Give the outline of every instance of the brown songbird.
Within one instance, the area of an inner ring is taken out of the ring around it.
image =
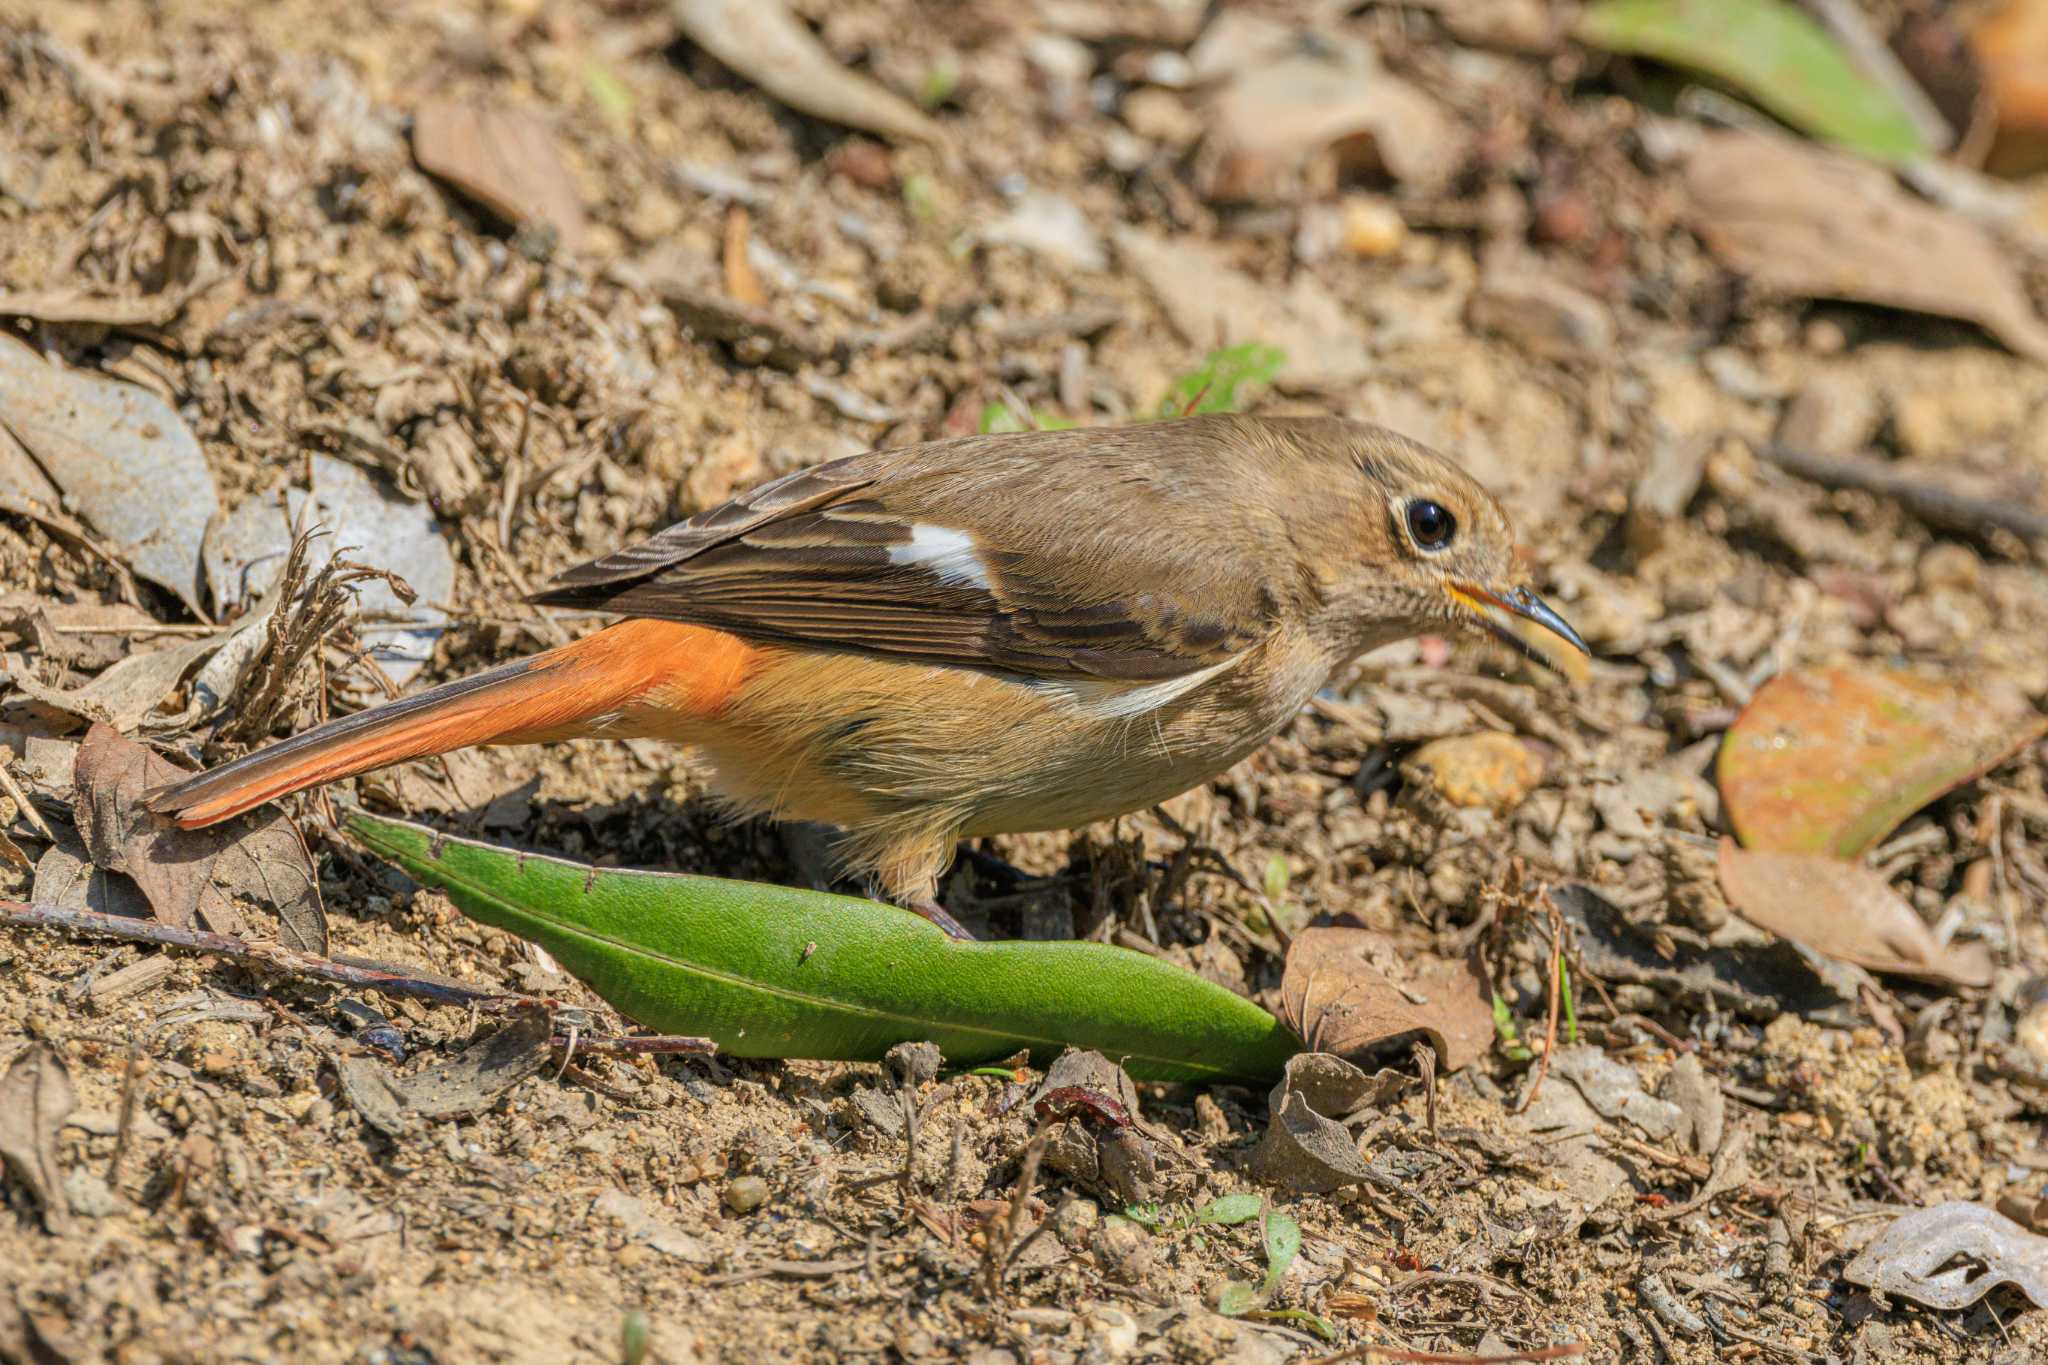
[[[1501,505],[1450,460],[1392,432],[1339,419],[1219,415],[1120,427],[970,437],[870,452],[792,474],[562,575],[533,600],[544,605],[602,609],[628,618],[571,644],[340,719],[152,793],[151,808],[200,827],[301,789],[457,748],[591,736],[665,739],[698,749],[714,771],[714,790],[737,811],[836,825],[847,869],[872,876],[886,895],[959,932],[935,896],[961,837],[1073,827],[1160,803],[1224,770],[1268,740],[1346,663],[1366,650],[1421,633],[1462,628],[1490,633],[1557,669],[1583,678],[1585,646],[1565,622],[1511,576],[1513,533]]]

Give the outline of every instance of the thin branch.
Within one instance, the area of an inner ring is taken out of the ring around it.
[[[1759,445],[1758,453],[1775,465],[1799,477],[1827,488],[1870,492],[1893,499],[1930,524],[1981,535],[1989,530],[2003,530],[2030,540],[2048,539],[2048,514],[2018,490],[1974,492],[1959,486],[1957,481],[1902,468],[1892,462],[1860,455],[1828,456],[1776,444]]]

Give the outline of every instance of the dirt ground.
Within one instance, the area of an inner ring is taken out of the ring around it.
[[[2048,583],[2029,544],[2001,530],[1935,529],[1889,498],[1795,479],[1756,453],[1772,437],[2038,482],[2048,471],[2048,369],[1966,323],[1752,289],[1703,246],[1640,88],[1566,46],[1457,29],[1442,4],[1232,7],[1347,35],[1437,102],[1441,127],[1383,129],[1374,164],[1324,156],[1243,194],[1213,151],[1213,105],[1181,76],[1206,16],[1190,3],[798,3],[835,59],[927,103],[947,142],[883,141],[790,110],[686,39],[652,1],[0,0],[0,279],[11,336],[163,395],[196,438],[226,509],[337,457],[430,509],[454,564],[426,683],[556,644],[594,621],[522,604],[548,575],[776,474],[865,448],[973,431],[1001,403],[1090,424],[1146,417],[1219,340],[1188,318],[1212,277],[1158,287],[1129,231],[1200,250],[1282,313],[1292,368],[1252,408],[1373,419],[1457,454],[1516,516],[1534,581],[1601,657],[1579,691],[1478,642],[1423,640],[1371,655],[1261,753],[1167,809],[1084,831],[988,841],[1034,880],[1021,892],[971,862],[947,884],[947,902],[985,934],[1096,937],[1162,954],[1273,1005],[1282,963],[1257,887],[1289,929],[1329,916],[1383,933],[1390,954],[1461,951],[1516,888],[1581,883],[1650,944],[1650,968],[1578,1003],[1582,1035],[1659,1095],[1696,1059],[1747,1147],[1732,1182],[1717,1151],[1627,1136],[1554,1073],[1521,1113],[1533,1068],[1502,1050],[1426,1090],[1412,1080],[1352,1126],[1376,1179],[1319,1195],[1266,1188],[1248,1172],[1268,1101],[1248,1088],[1143,1087],[1144,1114],[1178,1143],[1147,1229],[1098,1184],[1047,1170],[1022,1212],[1033,1238],[993,1288],[984,1261],[1010,1210],[1032,1124],[1009,1079],[966,1074],[930,1081],[909,1152],[875,1066],[585,1056],[519,1081],[486,1112],[392,1136],[366,1123],[337,1078],[367,1001],[397,1029],[409,1070],[454,1057],[493,1026],[459,1008],[374,998],[177,953],[130,990],[91,987],[159,951],[0,930],[0,1058],[54,1044],[79,1094],[56,1148],[73,1216],[57,1234],[17,1179],[0,1206],[0,1360],[423,1362],[654,1359],[1286,1360],[1378,1345],[1450,1359],[1584,1344],[1584,1360],[2014,1361],[2048,1357],[2043,1314],[2010,1288],[1949,1313],[1873,1296],[1842,1279],[1845,1263],[1902,1206],[2039,1197],[2048,1174],[2048,1029],[2032,1032],[2048,960],[2048,748],[2036,743],[1912,817],[1869,859],[1942,934],[1989,944],[2000,965],[1984,990],[1878,977],[1824,1010],[1754,991],[1693,991],[1655,963],[1764,937],[1733,919],[1714,877],[1714,748],[1744,702],[1774,674],[1842,659],[1903,664],[2039,702],[2048,692]],[[683,757],[653,745],[576,744],[466,756],[360,782],[366,803],[506,843],[592,861],[823,885],[817,837],[718,819]],[[189,605],[49,518],[0,507],[0,650],[53,686],[205,633]],[[353,848],[304,802],[335,952],[602,1006],[531,951]],[[568,216],[514,227],[415,160],[419,111],[472,97],[536,112],[567,173]],[[1218,1314],[1224,1286],[1263,1274],[1257,1225],[1196,1226],[1188,1212],[1235,1190],[1272,1195],[1304,1238],[1265,1318]],[[303,661],[265,734],[375,691],[346,629]],[[1523,772],[1421,773],[1416,745],[1485,732],[1516,736]],[[1510,940],[1505,1001],[1524,1037],[1544,1032],[1546,940],[1534,927]],[[142,729],[188,761],[253,739],[151,722]],[[766,341],[700,301],[740,291],[781,320]],[[1455,149],[1443,172],[1402,155],[1409,133]],[[29,297],[164,301],[124,316]],[[35,854],[44,836],[14,804],[5,832]],[[9,742],[65,727],[7,711]],[[55,827],[70,809],[16,763]],[[28,896],[29,873],[0,861],[0,895]],[[2048,272],[2015,247],[2021,278],[2048,299]]]

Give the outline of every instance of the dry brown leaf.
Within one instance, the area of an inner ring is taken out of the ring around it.
[[[580,195],[558,152],[551,129],[538,115],[518,107],[479,101],[435,101],[418,109],[413,134],[414,155],[422,169],[457,189],[509,224],[541,223],[554,228],[560,248],[573,252],[582,245],[587,223]]]
[[[872,80],[841,67],[811,33],[777,0],[673,0],[672,9],[681,30],[693,43],[782,103],[812,116],[893,139],[944,143],[945,130],[909,103]]]
[[[25,673],[13,675],[14,687],[34,702],[67,716],[128,732],[155,720],[185,722],[190,718],[159,716],[160,705],[178,686],[187,671],[202,657],[219,647],[227,632],[218,636],[182,642],[120,660],[80,687],[69,689],[47,686]]]
[[[1870,969],[1942,983],[1979,987],[1990,984],[1993,965],[1988,947],[1981,943],[1939,945],[1916,911],[1876,873],[1863,866],[1822,855],[1744,850],[1731,839],[1721,841],[1718,877],[1732,906],[1750,922],[1826,956]]]
[[[144,809],[142,798],[149,789],[185,776],[185,772],[106,726],[95,725],[80,747],[75,770],[77,818],[89,855],[98,868],[126,873],[142,890],[158,920],[184,927],[202,919],[213,932],[238,935],[245,928],[236,900],[245,897],[278,912],[283,943],[293,949],[324,955],[327,948],[326,923],[316,874],[298,830],[274,810],[200,830],[184,830]]]
[[[60,1234],[69,1227],[69,1211],[55,1149],[56,1138],[66,1116],[75,1108],[75,1093],[66,1066],[57,1051],[46,1043],[34,1043],[17,1054],[0,1080],[0,1156],[27,1186],[44,1209],[45,1224],[50,1232]]]
[[[1347,1056],[1408,1033],[1423,1032],[1437,1052],[1440,1067],[1447,1072],[1461,1069],[1483,1056],[1495,1037],[1490,989],[1475,957],[1459,963],[1433,958],[1398,985],[1370,964],[1370,955],[1388,953],[1386,938],[1366,929],[1321,926],[1297,933],[1287,956],[1281,987],[1281,1018],[1314,1050]]]
[[[2036,315],[2007,253],[1972,222],[1904,192],[1887,174],[1848,158],[1774,136],[1741,131],[1705,135],[1687,163],[1685,177],[1691,225],[1719,260],[1768,290],[1804,297],[1853,300],[1974,322],[1992,332],[2016,352],[2035,360],[2048,360],[2048,326]]]

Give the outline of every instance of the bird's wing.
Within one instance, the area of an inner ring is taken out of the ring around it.
[[[1220,665],[1268,631],[1290,589],[1288,566],[1272,563],[1276,532],[1230,500],[1213,462],[1179,461],[1073,433],[947,442],[856,456],[779,479],[633,546],[566,572],[533,600],[542,604],[594,608],[714,627],[752,638],[1058,678],[1161,682]]]

